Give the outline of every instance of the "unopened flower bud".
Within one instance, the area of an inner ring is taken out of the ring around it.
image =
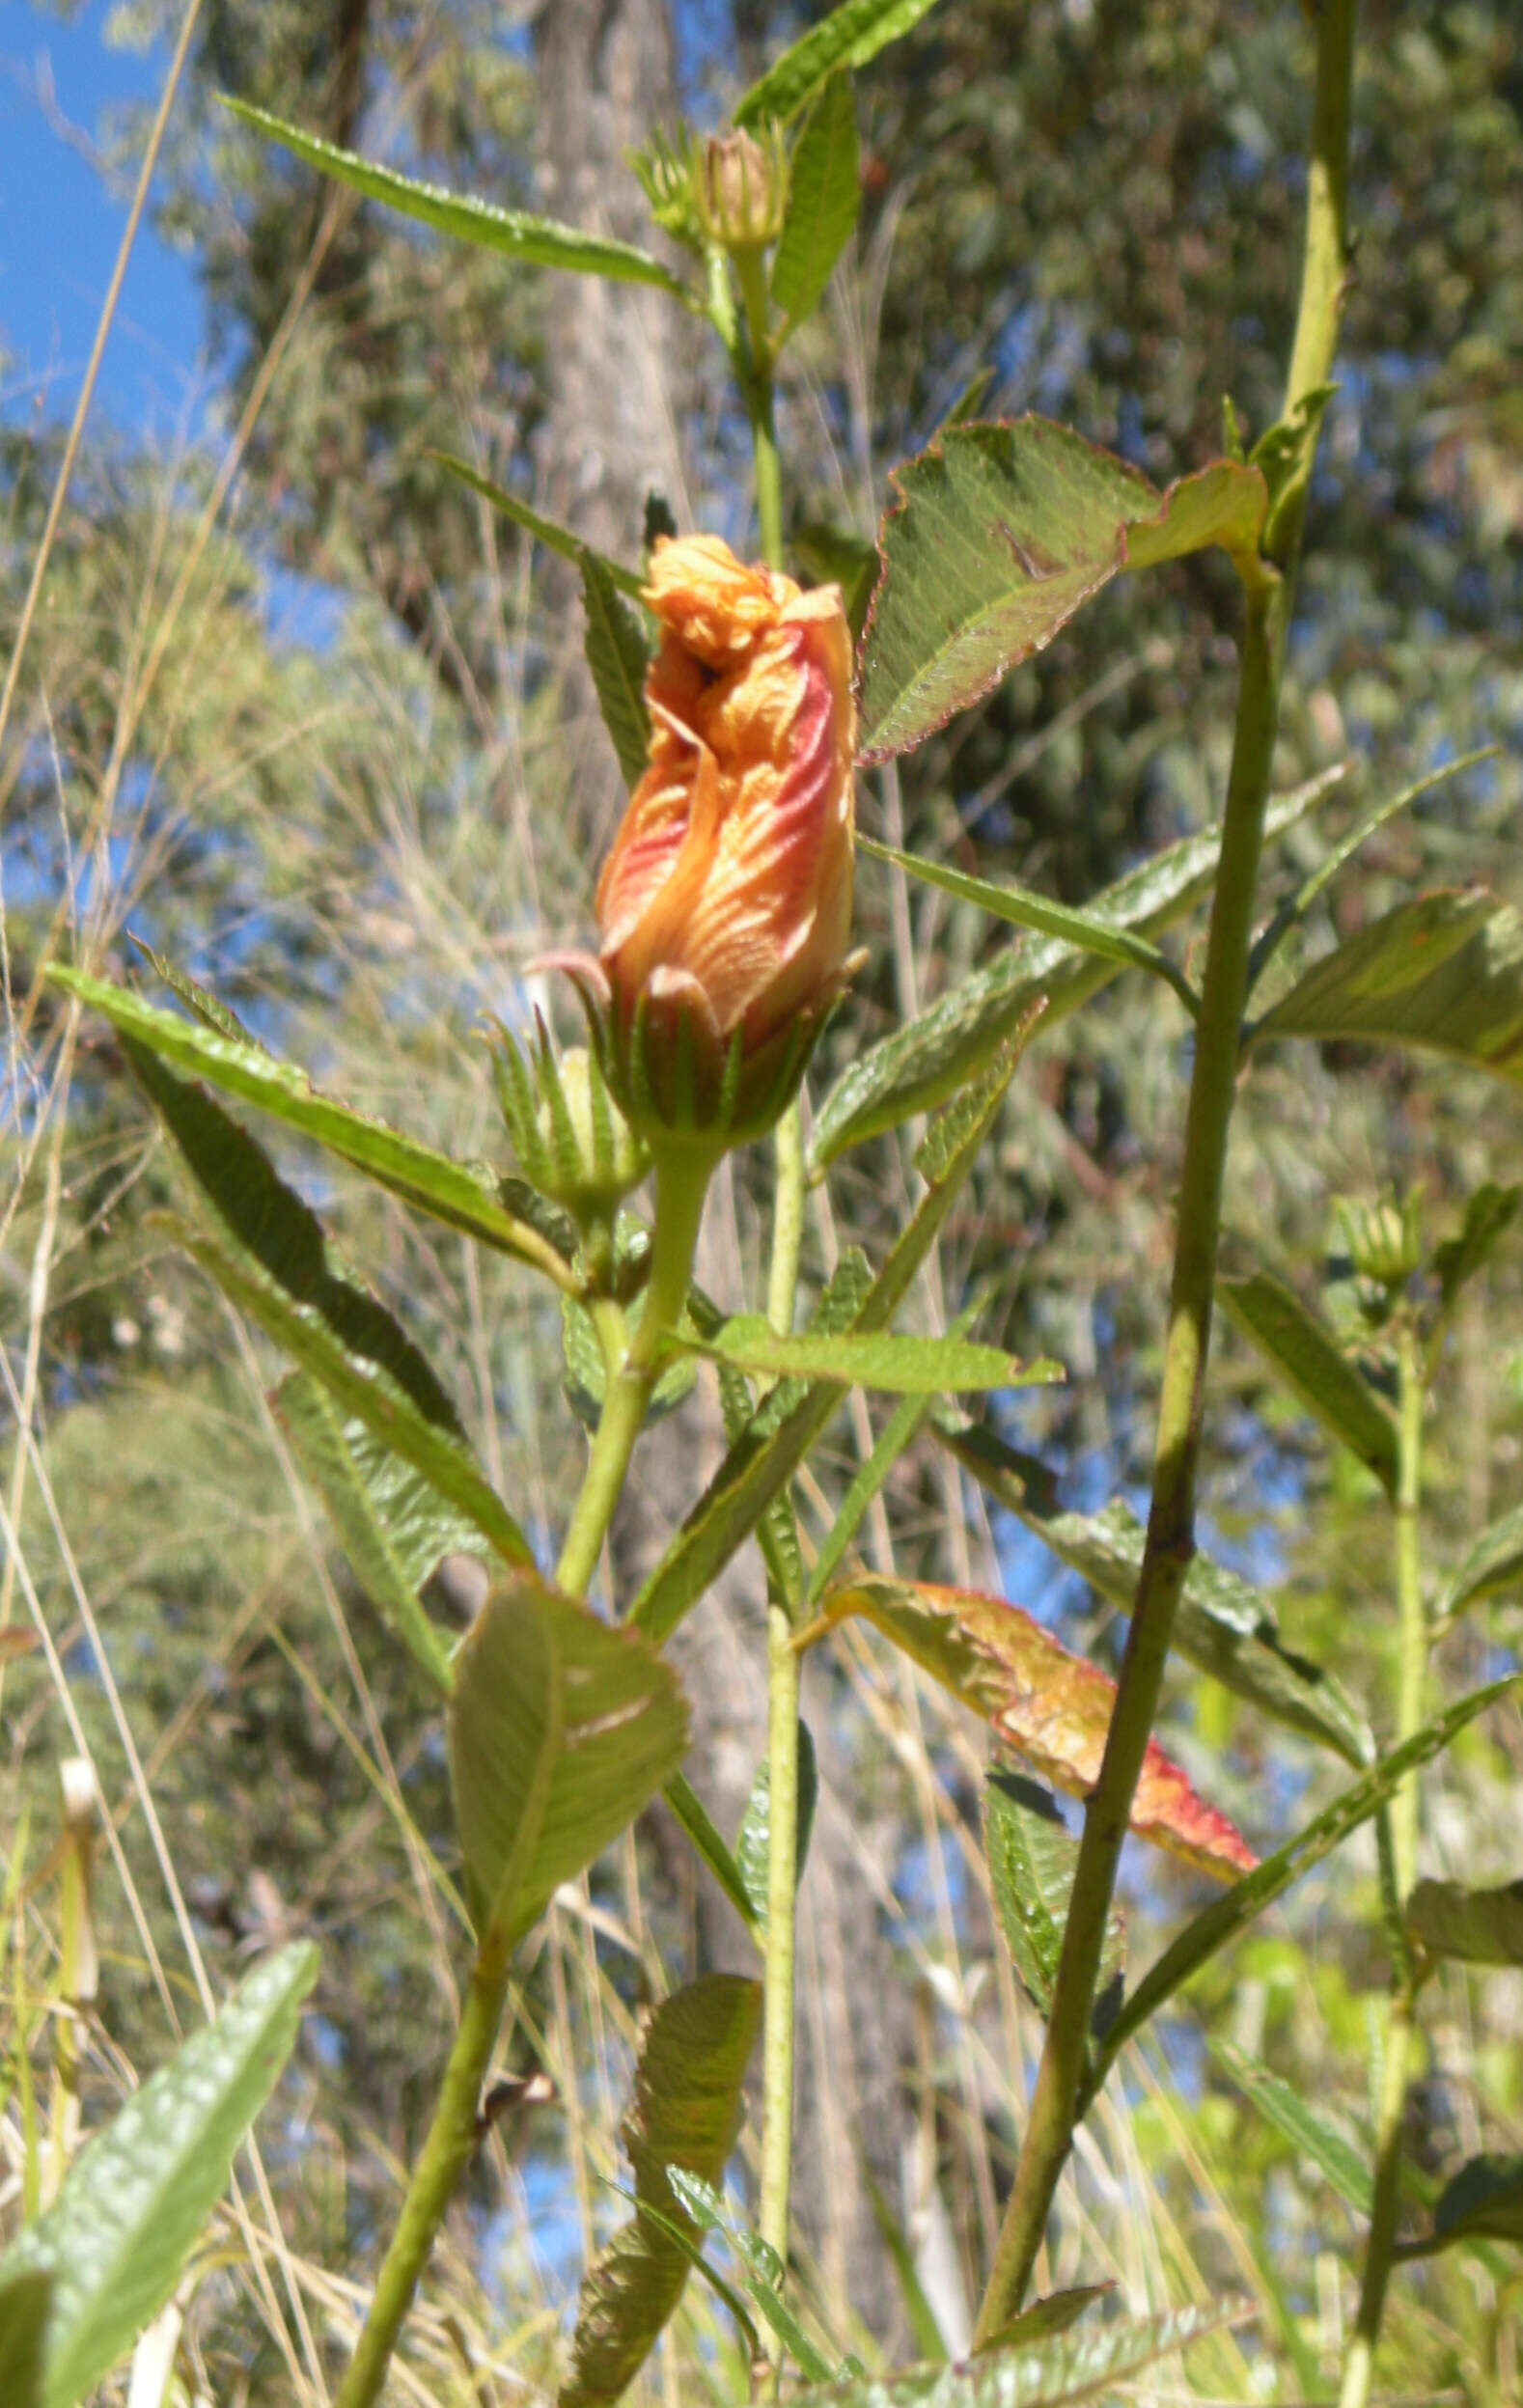
[[[1414,1193],[1398,1204],[1390,1198],[1372,1205],[1341,1199],[1338,1208],[1344,1238],[1355,1270],[1361,1277],[1392,1288],[1402,1286],[1418,1268],[1422,1259],[1421,1200]]]
[[[788,200],[789,163],[782,128],[767,123],[758,135],[744,129],[707,139],[695,186],[699,216],[710,240],[732,250],[764,246],[775,241],[781,233]]]
[[[851,645],[839,587],[804,592],[786,575],[742,565],[717,538],[698,536],[656,543],[645,598],[664,632],[646,685],[651,727],[650,764],[633,794],[596,889],[601,942],[597,962],[562,957],[580,983],[597,1032],[608,1078],[633,1126],[654,1143],[677,1136],[722,1148],[766,1129],[792,1096],[818,1030],[846,977],[853,861]]]

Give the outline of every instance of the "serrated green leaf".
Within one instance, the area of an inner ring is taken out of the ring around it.
[[[1043,2017],[1050,2013],[1080,1842],[1067,1830],[1048,1790],[1013,1772],[994,1772],[985,1785],[984,1839],[996,1907],[1015,1969]],[[1092,2013],[1096,2030],[1102,2030],[1119,2004],[1126,1951],[1125,1924],[1120,1912],[1109,1913]]]
[[[1210,2306],[1079,2328],[1042,2340],[982,2353],[962,2366],[920,2367],[900,2374],[859,2377],[794,2394],[791,2408],[1074,2408],[1074,2404],[1106,2397],[1156,2361],[1252,2312],[1251,2302],[1228,2297]]]
[[[226,1004],[130,931],[127,938],[143,960],[188,1010],[208,1027],[239,1045],[267,1056],[267,1051]]]
[[[1487,1181],[1468,1199],[1460,1232],[1434,1249],[1430,1267],[1439,1281],[1444,1311],[1451,1312],[1465,1285],[1484,1267],[1504,1236],[1512,1228],[1523,1205],[1523,1185],[1503,1186]]]
[[[1271,1602],[1232,1571],[1197,1551],[1181,1591],[1172,1641],[1176,1650],[1242,1699],[1333,1750],[1358,1770],[1373,1759],[1373,1742],[1369,1725],[1335,1676],[1283,1646]],[[1004,1446],[990,1431],[938,1421],[935,1434],[972,1476],[1111,1603],[1131,1614],[1147,1539],[1144,1524],[1121,1498],[1091,1516],[1066,1512],[1058,1505],[1054,1483],[1042,1466]]]
[[[537,1919],[557,1888],[586,1868],[678,1770],[687,1745],[687,1714],[674,1673],[637,1632],[609,1625],[526,1572],[490,1595],[459,1648],[449,1712],[449,1755],[457,1831],[479,1908],[480,1927],[516,1941]]]
[[[1222,1279],[1218,1284],[1218,1297],[1232,1322],[1264,1355],[1288,1390],[1336,1440],[1349,1449],[1376,1477],[1388,1493],[1394,1495],[1398,1477],[1398,1438],[1394,1418],[1340,1347],[1329,1330],[1285,1284],[1261,1272],[1240,1279]]]
[[[565,1391],[572,1410],[589,1432],[596,1432],[606,1391],[606,1366],[590,1312],[576,1298],[562,1297],[562,1335],[567,1372]],[[651,1394],[645,1427],[674,1409],[691,1393],[697,1377],[696,1364],[689,1356],[679,1356],[662,1373]]]
[[[1162,979],[1186,1004],[1193,1015],[1198,1002],[1177,969],[1157,948],[1136,934],[1021,888],[990,882],[857,835],[858,848],[1007,923],[1056,938],[1079,951],[1123,965],[1142,968]]]
[[[1397,907],[1317,962],[1256,1026],[1252,1041],[1289,1038],[1353,1040],[1431,1050],[1516,1084],[1523,1079],[1523,918],[1500,898],[1480,890],[1441,890]]]
[[[661,1644],[760,1521],[836,1410],[843,1393],[835,1382],[782,1380],[759,1405],[634,1602],[630,1619]],[[1025,1030],[1012,1034],[982,1077],[944,1116],[955,1128],[955,1141],[945,1144],[924,1196],[878,1276],[849,1316],[852,1335],[873,1335],[891,1321],[911,1286],[992,1126],[1020,1057]]]
[[[1492,2239],[1523,2245],[1523,2155],[1481,2155],[1467,2162],[1446,2186],[1435,2204],[1432,2231],[1420,2239],[1397,2245],[1393,2255],[1400,2260],[1429,2256],[1459,2242]]]
[[[1243,2095],[1295,2148],[1313,2160],[1344,2203],[1365,2217],[1370,2214],[1373,2180],[1367,2155],[1289,2085],[1229,2041],[1213,2036],[1208,2043],[1213,2057]]]
[[[643,688],[651,652],[640,617],[615,587],[604,566],[595,555],[583,553],[581,567],[586,621],[585,651],[599,707],[627,786],[634,787],[648,765],[651,726]]]
[[[241,122],[341,183],[449,236],[534,265],[652,285],[688,303],[688,289],[657,260],[634,246],[416,180],[364,159],[251,104],[222,95],[223,104]]]
[[[181,2270],[226,2187],[235,2152],[273,2088],[296,2039],[301,2003],[317,1978],[318,1951],[301,1942],[266,1957],[244,1979],[209,2026],[189,2037],[172,2060],[142,2085],[72,2162],[54,2205],[14,2242],[0,2265],[0,2283],[32,2272],[51,2279],[40,2408],[71,2408],[116,2365],[173,2292]]]
[[[734,116],[735,126],[750,127],[768,120],[788,123],[843,69],[861,69],[888,44],[909,33],[933,4],[933,0],[845,0],[845,4],[812,28],[777,59],[738,103]]]
[[[734,1859],[750,1903],[755,1928],[764,1936],[768,1921],[771,1821],[770,1764],[764,1757],[757,1770],[735,1842]],[[797,1781],[795,1883],[803,1878],[817,1798],[817,1770],[813,1740],[805,1722],[798,1720],[798,1777]]]
[[[645,587],[641,575],[589,545],[572,531],[546,516],[455,455],[431,450],[427,454],[503,515],[560,557],[580,567],[589,560],[595,562],[611,584],[621,593],[639,603]]]
[[[821,1379],[901,1395],[933,1396],[961,1391],[1046,1383],[1063,1379],[1062,1367],[1041,1360],[1025,1366],[1002,1349],[955,1338],[935,1338],[884,1333],[868,1336],[778,1335],[762,1315],[739,1315],[726,1321],[713,1339],[676,1335],[666,1342],[674,1349],[688,1349],[762,1377]]]
[[[302,1466],[322,1496],[360,1587],[438,1694],[447,1695],[452,1684],[450,1645],[422,1606],[418,1591],[447,1553],[480,1551],[479,1532],[406,1462],[378,1444],[363,1422],[343,1416],[319,1383],[302,1372],[283,1381],[273,1400]]]
[[[44,2337],[51,2297],[51,2276],[43,2271],[20,2271],[0,2280],[0,2398],[8,2408],[42,2408]]]
[[[1523,1879],[1486,1889],[1472,1889],[1455,1882],[1424,1878],[1415,1885],[1402,1911],[1408,1936],[1434,1955],[1479,1964],[1523,1966]]]
[[[745,2291],[805,2374],[815,2380],[827,2380],[836,2370],[809,2338],[782,2293],[786,2268],[762,2236],[727,2216],[724,2201],[713,2185],[674,2166],[669,2176],[671,2189],[700,2231],[721,2233],[736,2256]]]
[[[815,105],[791,156],[787,212],[772,269],[771,293],[790,331],[812,317],[824,294],[837,261],[856,224],[860,204],[859,151],[855,97],[849,69],[832,74]]]
[[[1125,463],[1065,428],[1030,415],[1012,424],[954,427],[892,474],[898,499],[884,519],[879,541],[884,567],[863,648],[861,761],[876,763],[911,748],[999,683],[1010,669],[1050,641],[1081,604],[1122,569],[1153,566],[1212,544],[1223,545],[1245,571],[1256,562],[1268,493],[1260,471],[1222,460],[1160,491]]]
[[[678,1991],[654,2010],[646,2029],[636,2073],[634,2109],[623,2134],[634,2173],[636,2202],[656,2212],[637,2215],[591,2266],[583,2284],[569,2374],[559,2394],[561,2408],[603,2408],[623,2394],[677,2307],[687,2277],[691,2254],[665,2226],[678,2219],[695,2247],[699,2232],[676,2200],[666,2175],[678,2166],[714,2183],[721,2178],[738,2127],[741,2089],[761,2020],[761,1984],[727,1974],[707,1974]]]
[[[994,962],[853,1061],[816,1115],[811,1165],[816,1176],[848,1148],[900,1124],[904,1120],[941,1103],[977,1074],[1040,1000],[1045,1004],[1043,1026],[1050,1027],[1112,983],[1121,968],[1085,955],[1064,941],[1051,939],[1011,946]],[[1085,907],[1088,919],[1154,937],[1210,891],[1219,855],[1220,831],[1212,831],[1171,845],[1101,892]],[[1266,820],[1266,841],[1292,827],[1343,774],[1341,767],[1272,802]]]
[[[124,1037],[179,1070],[254,1105],[343,1158],[419,1209],[510,1256],[532,1264],[564,1287],[575,1284],[569,1262],[538,1229],[503,1207],[492,1176],[440,1153],[317,1092],[304,1072],[270,1056],[263,1047],[156,1009],[132,993],[60,964],[49,969],[50,980],[106,1016]]]
[[[1001,1596],[936,1584],[859,1572],[827,1591],[819,1603],[825,1624],[860,1616],[941,1683],[1051,1782],[1070,1795],[1088,1797],[1098,1777],[1115,1703],[1116,1683],[1096,1666],[1074,1654],[1032,1617]],[[1251,1868],[1257,1861],[1231,1822],[1198,1795],[1181,1770],[1150,1740],[1130,1808],[1133,1831],[1220,1880]]]
[[[1516,1688],[1517,1675],[1509,1675],[1462,1698],[1343,1791],[1299,1834],[1192,1920],[1149,1971],[1122,2007],[1084,2086],[1084,2102],[1092,2100],[1120,2050],[1177,1989],[1262,1911],[1386,1804],[1406,1778],[1441,1753],[1471,1722]]]
[[[679,1774],[667,1784],[664,1793],[669,1809],[754,1936],[760,1931],[749,1889],[734,1855],[685,1775]]]
[[[1449,1619],[1485,1598],[1505,1593],[1523,1585],[1523,1506],[1518,1507],[1493,1524],[1470,1549],[1444,1591],[1437,1609],[1441,1619]]]

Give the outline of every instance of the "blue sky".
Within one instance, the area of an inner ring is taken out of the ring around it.
[[[129,195],[109,185],[69,139],[68,125],[88,140],[103,104],[157,97],[168,62],[161,47],[144,56],[105,47],[108,0],[92,0],[69,24],[27,0],[0,0],[0,351],[5,357],[0,412],[14,421],[40,408],[65,419],[72,410],[127,212]],[[192,263],[163,244],[146,222],[140,231],[97,393],[96,411],[135,431],[179,422],[198,394],[203,314]],[[51,102],[39,92],[51,66]]]

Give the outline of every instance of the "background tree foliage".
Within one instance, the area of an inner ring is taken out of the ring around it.
[[[128,928],[207,978],[258,1032],[340,1091],[458,1153],[501,1154],[482,1010],[518,1024],[544,998],[528,964],[586,919],[617,783],[579,664],[577,605],[554,565],[439,466],[438,449],[635,559],[653,486],[683,522],[745,545],[745,432],[698,374],[674,312],[445,245],[372,208],[340,204],[219,110],[220,89],[437,180],[645,237],[625,152],[654,114],[707,120],[809,13],[737,1],[492,7],[208,0],[155,206],[203,276],[224,428],[179,457],[95,439],[75,485],[0,780],[5,814],[7,1146],[0,1253],[12,1431],[2,1475],[22,1543],[3,1575],[7,1619],[24,1568],[57,1635],[82,1729],[119,1787],[124,1861],[161,1937],[173,1930],[162,1871],[81,1612],[89,1599],[169,1839],[178,1886],[213,1961],[288,1931],[322,1939],[321,2022],[290,2088],[304,2125],[274,2171],[296,2246],[318,2263],[365,2254],[419,2132],[449,2000],[447,1924],[408,1831],[445,1828],[442,1758],[430,1740],[399,1754],[407,1668],[382,1644],[297,1478],[264,1398],[269,1367],[153,1227],[170,1171],[109,1046],[35,982],[66,913],[120,973]],[[1277,411],[1298,244],[1306,42],[1299,12],[1257,0],[947,0],[860,80],[867,199],[827,318],[787,354],[789,529],[869,535],[890,498],[884,465],[918,447],[970,379],[992,371],[988,415],[1039,409],[1118,449],[1161,484],[1219,450],[1224,396],[1252,438]],[[1372,0],[1366,13],[1353,168],[1360,252],[1314,502],[1277,785],[1353,758],[1325,826],[1483,742],[1496,759],[1398,817],[1331,889],[1295,946],[1351,933],[1419,875],[1523,898],[1523,79],[1509,7]],[[807,1946],[823,1978],[802,2163],[812,2274],[880,2335],[929,2302],[954,2346],[1008,2157],[1033,2019],[1016,2006],[986,1901],[975,1828],[979,1759],[964,1729],[855,1639],[807,1701],[824,1766]],[[1076,1505],[1144,1481],[1184,1023],[1123,982],[1043,1041],[942,1253],[940,1311],[991,1285],[995,1338],[1070,1366],[1070,1387],[1011,1407]],[[976,712],[864,790],[863,820],[894,843],[1080,902],[1147,850],[1205,824],[1219,801],[1231,719],[1236,591],[1219,560],[1123,581]],[[562,2085],[501,2126],[454,2270],[471,2329],[544,2364],[556,2311],[607,2219],[597,2180],[632,2012],[667,1964],[718,1963],[737,1946],[662,1824],[591,1907],[556,1909],[512,2054]],[[1315,2255],[1347,2211],[1216,2054],[1158,2081],[1141,2062],[1130,2114],[1106,2113],[1078,2192],[1120,2278],[1183,2296],[1244,2282],[1270,2304],[1267,2328],[1309,2397],[1337,2357],[1337,2309]],[[1522,1177],[1516,1118],[1475,1075],[1343,1049],[1269,1057],[1234,1144],[1227,1221],[1244,1264],[1264,1259],[1313,1296],[1340,1244],[1329,1205],[1396,1173],[1446,1234],[1481,1178]],[[1258,1359],[1223,1331],[1219,1378],[1232,1388],[1209,1466],[1213,1534],[1234,1561],[1281,1591],[1287,1636],[1364,1690],[1389,1695],[1387,1540],[1375,1487],[1264,1382]],[[558,1378],[557,1316],[511,1271],[305,1162],[289,1165],[442,1349],[476,1437],[537,1536],[564,1510],[581,1442]],[[1191,2008],[1220,2040],[1364,2114],[1370,1914],[1330,1925],[1314,1881],[1192,1994]],[[1440,1573],[1515,1495],[1523,1456],[1523,1297],[1515,1237],[1467,1293],[1443,1368],[1431,1548]],[[890,1491],[912,1569],[944,1578],[999,1564],[1011,1592],[1103,1659],[1112,1612],[925,1443]],[[1007,941],[980,914],[864,862],[861,940],[872,949],[811,1088]],[[1417,2155],[1438,2173],[1450,2142],[1523,2134],[1517,1997],[1444,1976]],[[1517,2379],[1502,2287],[1449,2260],[1392,2309],[1409,2391],[1501,2401]],[[1267,1848],[1332,1778],[1309,1751],[1270,1781],[1254,1719],[1213,1684],[1181,1675],[1167,1742]],[[760,1750],[754,1697],[760,1580],[744,1572],[692,1641],[708,1789],[734,1824]],[[74,1743],[38,1658],[3,1669],[9,1818],[27,1800],[37,1887],[12,1960],[49,1979],[45,1911],[54,1764]],[[1518,1870],[1521,1734],[1456,1750],[1429,1834],[1432,1868],[1502,1880]],[[9,637],[57,461],[56,437],[14,416],[0,434],[0,623]],[[160,2007],[119,1877],[101,1881],[102,2026],[132,2061],[162,2053]],[[908,1192],[907,1147],[875,1140],[844,1166],[849,1226],[815,1230],[811,1278],[860,1236],[878,1249]],[[706,1280],[733,1296],[755,1255],[757,1165],[741,1157],[712,1217]],[[1446,1681],[1512,1662],[1515,1591],[1459,1621],[1440,1659]],[[223,2283],[216,2347],[281,2397],[282,2354],[259,2311]],[[203,541],[201,515],[227,432],[248,412],[235,510]],[[1167,1932],[1183,1881],[1139,1868],[1127,1906],[1137,1931]],[[145,0],[115,13],[117,31],[147,39],[179,12]],[[1247,2396],[1237,2343],[1191,2369]],[[1301,1542],[1314,1494],[1330,1506],[1335,1545]],[[27,2038],[25,1983],[12,1986],[13,2054]],[[175,636],[144,684],[182,571]],[[118,2067],[102,2043],[88,2070],[102,2095]],[[701,1401],[688,1407],[693,1449],[714,1444]],[[1283,846],[1288,885],[1321,845]]]

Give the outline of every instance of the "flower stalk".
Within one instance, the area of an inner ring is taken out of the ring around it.
[[[1261,563],[1248,578],[1237,713],[1188,1106],[1151,1500],[1145,1552],[1104,1761],[1088,1809],[1036,2091],[975,2334],[975,2347],[986,2344],[1020,2309],[1077,2119],[1092,2006],[1122,1839],[1156,1710],[1179,1597],[1194,1549],[1195,1496],[1227,1148],[1235,1092],[1258,870],[1278,723],[1280,688],[1322,393],[1334,356],[1348,268],[1347,170],[1356,0],[1324,0],[1316,15],[1315,88],[1302,290],[1284,418],[1300,438],[1295,461],[1270,513]]]

